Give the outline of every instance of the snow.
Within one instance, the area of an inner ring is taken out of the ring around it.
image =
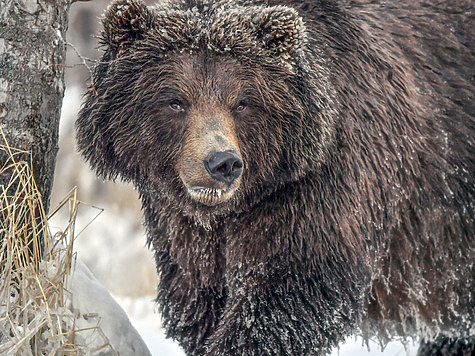
[[[78,337],[87,338],[89,349],[99,349],[108,341],[115,351],[121,355],[150,355],[147,347],[137,331],[132,326],[126,313],[105,288],[95,278],[87,267],[77,258],[75,270],[72,273],[70,281],[71,303],[72,310],[77,315],[76,324],[76,329],[89,329],[77,333]],[[103,334],[100,333],[96,327],[99,327]]]
[[[400,342],[394,341],[387,344],[383,351],[381,348],[376,342],[370,341],[368,346],[363,346],[363,340],[359,337],[349,337],[346,342],[341,345],[339,349],[333,350],[331,356],[409,356],[416,355],[418,346],[418,344],[409,343],[409,344],[405,346]]]
[[[137,298],[121,297],[116,298],[118,302],[127,312],[133,325],[140,334],[148,347],[152,356],[184,356],[185,354],[177,344],[172,340],[166,338],[160,325],[160,316],[156,313],[153,302],[154,296],[150,296],[148,297],[139,297]]]

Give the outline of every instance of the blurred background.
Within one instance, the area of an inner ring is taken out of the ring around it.
[[[57,161],[53,193],[51,201],[51,212],[73,187],[78,186],[78,199],[82,202],[77,221],[75,247],[79,258],[86,264],[96,277],[111,293],[128,314],[132,322],[150,348],[152,355],[171,356],[185,355],[172,340],[166,340],[160,325],[160,317],[157,313],[154,301],[157,278],[151,251],[146,246],[146,235],[142,225],[143,220],[137,193],[131,185],[120,182],[105,182],[97,178],[81,158],[76,149],[74,134],[74,122],[81,104],[81,98],[90,80],[90,72],[100,55],[100,51],[97,37],[100,32],[100,16],[111,1],[96,0],[88,2],[74,2],[71,7],[69,28],[67,36],[68,45],[67,54],[66,88],[60,125],[60,148]],[[338,350],[333,355],[414,355],[417,347],[411,344],[407,350],[398,342],[390,343],[383,352],[376,344],[371,344],[371,352],[363,345],[361,339],[352,338]],[[63,209],[53,217],[51,224],[53,228],[61,229],[66,226],[69,214],[67,209]],[[154,2],[146,0],[147,5]]]

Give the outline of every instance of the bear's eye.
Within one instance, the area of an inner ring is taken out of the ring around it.
[[[240,102],[236,108],[235,107],[235,112],[240,113],[244,112],[247,108],[247,106],[244,102]]]
[[[184,108],[182,104],[181,103],[177,101],[174,101],[170,103],[169,106],[173,111],[180,112],[184,112]]]

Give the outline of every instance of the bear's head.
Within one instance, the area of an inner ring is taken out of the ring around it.
[[[171,1],[150,9],[138,0],[118,0],[109,7],[103,20],[104,29],[102,39],[105,49],[104,56],[98,65],[77,122],[77,135],[79,148],[97,172],[104,177],[131,180],[143,191],[152,190],[192,210],[221,211],[257,201],[283,184],[300,178],[320,165],[333,138],[333,116],[331,88],[323,54],[308,50],[305,24],[295,9],[283,6],[269,6],[243,2]]]

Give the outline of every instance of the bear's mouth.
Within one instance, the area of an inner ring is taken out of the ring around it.
[[[233,194],[235,190],[231,188],[223,189],[216,188],[196,187],[191,187],[187,189],[192,199],[205,205],[212,206],[227,201]]]

